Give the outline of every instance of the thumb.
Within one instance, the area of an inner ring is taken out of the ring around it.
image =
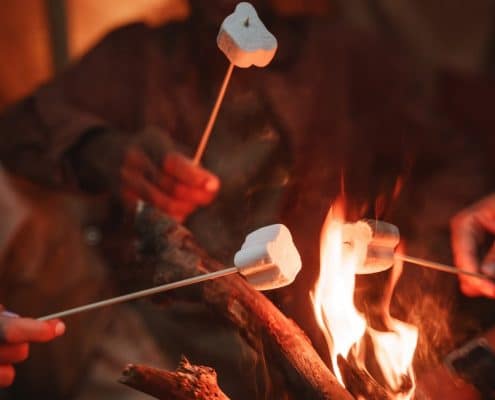
[[[483,260],[481,268],[481,272],[488,276],[495,278],[495,242],[491,247],[490,249]]]

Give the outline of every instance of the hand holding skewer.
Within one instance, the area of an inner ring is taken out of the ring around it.
[[[229,83],[234,67],[247,68],[253,65],[260,67],[268,65],[273,58],[277,48],[277,40],[267,29],[259,18],[253,6],[246,2],[241,2],[236,7],[235,11],[223,21],[217,39],[217,45],[226,56],[230,63],[192,161],[180,160],[178,156],[166,158],[162,172],[150,162],[145,162],[135,154],[130,154],[124,165],[122,176],[125,188],[124,199],[139,210],[146,201],[161,209],[179,222],[183,222],[198,206],[208,204],[217,192],[221,183],[213,175],[199,166],[205,150]],[[147,175],[156,176],[161,185],[148,182],[145,177],[135,173],[136,164],[140,168],[144,168],[148,171]],[[195,175],[207,175],[210,186],[205,187],[189,182]],[[177,189],[171,188],[170,182],[176,183]],[[173,176],[171,180],[166,178],[167,173]],[[191,195],[192,191],[187,189],[192,189],[198,196]],[[182,165],[173,167],[179,161]],[[181,167],[182,173],[177,175]],[[187,171],[191,173],[186,176]]]

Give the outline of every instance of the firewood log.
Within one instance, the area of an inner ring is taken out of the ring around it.
[[[186,358],[183,358],[175,372],[166,371],[142,365],[135,365],[131,364],[126,367],[119,382],[159,399],[176,400],[230,400],[219,387],[217,383],[217,375],[213,369],[205,366],[198,366],[190,364]]]
[[[357,398],[363,398],[369,400],[392,400],[392,398],[387,390],[378,383],[368,374],[364,371],[358,368],[354,362],[348,361],[338,354],[337,359],[338,365],[343,377],[344,382],[352,394]]]
[[[346,400],[353,399],[352,395],[340,385],[313,347],[306,335],[294,322],[286,317],[261,293],[253,289],[240,275],[236,274],[178,290],[173,292],[155,296],[154,301],[160,303],[170,301],[170,295],[181,300],[202,302],[211,308],[216,314],[221,315],[233,324],[252,347],[260,354],[264,354],[268,362],[269,369],[273,369],[272,378],[283,375],[283,382],[277,383],[287,388],[293,398],[311,400],[311,399]],[[194,241],[191,233],[184,228],[155,210],[146,207],[137,217],[137,231],[140,242],[139,261],[141,265],[150,265],[155,269],[154,284],[163,284],[227,267],[213,259]]]

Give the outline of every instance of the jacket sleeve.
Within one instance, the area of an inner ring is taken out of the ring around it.
[[[73,162],[79,152],[95,140],[99,141],[111,131],[114,138],[102,140],[102,146],[111,142],[113,146],[104,148],[96,146],[97,150],[110,159],[118,161],[119,157],[118,153],[125,147],[130,132],[136,129],[141,111],[140,90],[144,73],[141,64],[146,61],[145,41],[149,29],[142,25],[131,25],[111,33],[82,59],[73,65],[61,76],[45,85],[7,111],[0,119],[0,158],[7,169],[37,182],[55,186],[63,186],[73,177],[78,175]]]

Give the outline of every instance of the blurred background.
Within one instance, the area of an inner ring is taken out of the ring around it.
[[[3,61],[0,66],[0,109],[30,93],[35,87],[51,78],[57,70],[61,69],[67,62],[75,60],[87,51],[107,33],[119,26],[138,21],[145,21],[150,24],[158,24],[174,18],[184,18],[188,11],[187,3],[181,0],[26,0],[21,2],[14,0],[5,0],[1,2],[0,23],[0,56]]]
[[[0,56],[3,61],[0,65],[0,110],[31,92],[37,86],[51,77],[68,62],[78,58],[110,31],[119,26],[138,21],[143,21],[151,25],[159,25],[168,20],[185,18],[188,13],[187,0],[25,0],[21,2],[14,0],[3,0],[1,4],[0,21]],[[484,64],[493,44],[494,0],[474,0],[467,2],[460,0],[440,0],[436,1],[422,0],[272,0],[281,13],[302,13],[306,12],[331,13],[337,17],[366,30],[376,30],[397,36],[427,64],[470,72],[476,71]]]

